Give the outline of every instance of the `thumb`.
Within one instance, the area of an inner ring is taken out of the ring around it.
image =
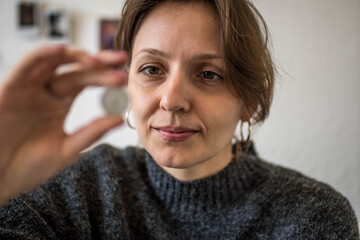
[[[97,119],[88,125],[83,127],[67,137],[64,143],[63,153],[64,159],[68,159],[70,160],[80,152],[87,147],[88,147],[93,143],[99,139],[107,132],[113,128],[120,126],[124,122],[122,118],[118,116],[106,116],[101,118]]]

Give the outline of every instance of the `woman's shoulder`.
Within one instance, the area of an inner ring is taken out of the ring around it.
[[[266,209],[267,217],[277,221],[273,233],[279,231],[277,236],[281,238],[285,228],[290,232],[295,232],[299,235],[301,231],[311,234],[318,234],[315,236],[325,239],[359,239],[357,220],[353,210],[349,202],[344,196],[329,185],[292,169],[271,163],[252,155],[249,160],[255,165],[260,166],[263,170],[267,172],[266,176],[259,186],[260,191],[255,191],[258,196],[262,199],[263,209]]]
[[[257,157],[252,159],[256,165],[260,165],[267,172],[266,176],[266,180],[262,183],[267,189],[277,196],[296,197],[297,200],[301,200],[302,198],[311,197],[311,199],[306,199],[307,201],[313,199],[313,200],[317,199],[318,200],[322,198],[327,199],[331,198],[335,198],[343,201],[347,201],[345,197],[331,186],[324,182],[320,181],[301,172],[281,165],[275,164]]]

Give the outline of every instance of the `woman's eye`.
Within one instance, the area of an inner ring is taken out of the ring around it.
[[[221,76],[211,71],[205,71],[201,73],[201,77],[206,80],[211,82],[214,81],[218,81],[224,79]]]
[[[155,67],[147,67],[145,70],[147,73],[152,75],[157,74],[159,73],[159,69]]]
[[[139,72],[143,72],[144,74],[144,75],[148,76],[152,76],[162,74],[162,72],[158,67],[152,66],[146,66],[142,67],[139,71]]]

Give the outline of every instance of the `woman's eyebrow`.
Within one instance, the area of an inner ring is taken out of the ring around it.
[[[194,60],[202,60],[217,59],[222,59],[222,56],[220,55],[214,54],[210,54],[204,53],[206,54],[201,54],[197,55],[192,58]]]
[[[141,50],[137,53],[136,53],[134,57],[135,57],[140,54],[142,53],[146,53],[156,56],[164,57],[168,57],[169,55],[159,50],[151,48],[146,48]]]
[[[141,50],[133,56],[135,57],[140,54],[145,53],[147,53],[156,56],[167,58],[169,58],[169,55],[166,53],[162,51],[156,49],[150,48],[146,48]],[[205,53],[201,54],[198,54],[191,58],[194,60],[201,60],[218,59],[222,59],[222,56],[217,54]]]

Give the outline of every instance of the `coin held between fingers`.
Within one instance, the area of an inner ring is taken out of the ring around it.
[[[122,115],[125,111],[127,109],[128,103],[128,98],[126,93],[123,87],[110,87],[112,88],[107,88],[105,92],[102,97],[102,103],[103,107],[108,115]]]

